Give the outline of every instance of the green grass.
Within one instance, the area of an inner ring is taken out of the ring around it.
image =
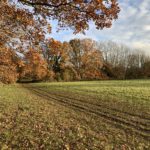
[[[129,149],[142,150],[150,148],[149,140],[150,126],[150,80],[132,80],[128,81],[101,81],[79,82],[69,82],[47,83],[39,83],[19,85],[0,85],[0,149],[67,149],[91,149],[96,150]]]
[[[97,96],[101,99],[105,99],[107,101],[111,101],[113,100],[121,102],[126,102],[141,107],[142,104],[142,108],[145,107],[150,108],[150,80],[132,80],[122,81],[118,80],[120,81],[100,81],[80,82],[69,82],[49,83],[44,83],[46,84],[40,83],[36,84],[32,84],[32,86],[41,87],[45,89],[61,91],[77,92],[80,94],[84,94],[88,95]]]

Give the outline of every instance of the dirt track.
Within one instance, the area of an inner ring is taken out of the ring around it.
[[[150,116],[147,114],[135,113],[135,114],[129,111],[121,111],[118,107],[118,110],[116,106],[114,107],[110,105],[109,106],[106,104],[102,102],[103,103],[98,103],[98,99],[93,97],[83,96],[79,95],[75,93],[64,92],[52,91],[48,91],[44,89],[40,88],[26,87],[27,88],[32,92],[41,97],[44,98],[49,101],[54,101],[60,104],[61,105],[65,105],[63,106],[68,107],[91,115],[95,115],[99,117],[105,121],[107,123],[122,129],[131,134],[134,133],[148,140],[150,139]],[[93,100],[94,98],[94,102]]]

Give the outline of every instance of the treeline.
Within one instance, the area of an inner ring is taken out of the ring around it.
[[[150,56],[146,55],[143,50],[132,49],[125,45],[116,43],[111,41],[106,41],[108,42],[99,42],[98,45],[99,49],[102,51],[104,59],[104,63],[106,66],[106,68],[105,68],[108,76],[115,79],[139,79],[150,78]]]
[[[91,39],[74,39],[67,42],[63,42],[57,41],[53,39],[49,39],[43,42],[42,42],[36,47],[31,46],[26,50],[21,51],[10,47],[0,47],[0,81],[4,83],[22,82],[26,82],[30,81],[34,82],[41,81],[72,81],[89,80],[112,79],[127,79],[150,78],[150,58],[141,51],[137,51],[132,50],[126,46],[121,44],[117,44],[113,42],[97,42]]]

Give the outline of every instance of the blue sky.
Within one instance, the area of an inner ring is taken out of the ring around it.
[[[77,38],[91,38],[98,41],[113,40],[111,41],[120,42],[126,44],[131,47],[138,49],[143,49],[146,53],[150,55],[150,0],[119,0],[119,4],[121,8],[121,12],[120,12],[118,20],[114,21],[112,27],[109,29],[100,30],[96,30],[93,24],[91,22],[90,27],[90,28],[86,33],[86,35],[80,34],[75,35],[74,36],[73,31],[69,30],[65,31],[59,31],[59,33],[56,33],[56,30],[57,24],[54,20],[52,23],[53,30],[51,35],[50,33],[50,37],[52,37],[58,40],[65,41],[69,41],[70,39]]]

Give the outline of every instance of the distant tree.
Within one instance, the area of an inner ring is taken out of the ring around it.
[[[148,57],[148,58],[143,65],[142,69],[143,73],[143,76],[146,78],[150,78],[150,57]]]
[[[102,51],[105,63],[107,65],[105,69],[106,72],[111,75],[111,77],[118,79],[126,79],[142,78],[146,75],[143,68],[144,64],[146,63],[148,59],[144,52],[141,50],[136,50],[132,49],[125,45],[116,43],[111,41],[108,41],[104,42],[100,42],[97,44],[99,49]]]
[[[81,45],[81,43],[80,39],[74,39],[69,42],[71,46],[71,50],[69,52],[70,61],[74,69],[76,70],[77,74],[77,78],[81,79],[81,74],[82,62],[82,58],[81,58],[83,53]]]
[[[44,80],[46,77],[48,73],[47,67],[47,63],[45,61],[42,57],[40,53],[40,52],[37,51],[33,49],[29,49],[25,54],[24,59],[24,65],[23,63],[22,68],[21,77],[23,78],[30,79],[28,80],[35,81]]]
[[[129,55],[128,59],[129,63],[127,70],[126,77],[127,78],[133,79],[138,78],[148,78],[149,76],[149,72],[150,68],[149,64],[150,58],[145,55],[142,51],[137,51],[133,53],[134,54]]]
[[[103,78],[103,73],[102,75],[101,69],[103,65],[103,59],[102,54],[101,52],[97,50],[96,43],[96,42],[90,39],[78,40],[80,39],[75,39],[70,41],[70,44],[72,48],[70,52],[69,50],[70,63],[71,61],[72,66],[76,71],[80,79],[98,79]]]
[[[43,49],[43,55],[46,61],[47,61],[48,67],[49,70],[53,70],[55,73],[59,72],[63,69],[64,69],[65,66],[68,60],[68,54],[67,54],[70,47],[68,43],[66,42],[62,43],[59,41],[57,41],[51,38],[52,39],[47,40],[45,43],[45,45]]]

